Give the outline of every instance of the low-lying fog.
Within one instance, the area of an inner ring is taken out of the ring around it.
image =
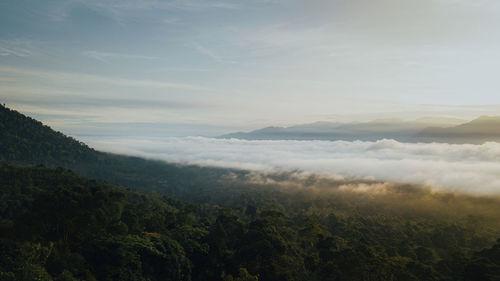
[[[232,139],[220,139],[197,137],[178,138],[132,139],[84,139],[89,145],[99,150],[175,162],[247,169],[270,172],[281,171],[298,171],[329,176],[397,182],[428,185],[446,190],[478,194],[500,194],[500,143],[486,143],[482,145],[430,143],[402,143],[392,140],[382,140],[374,142],[318,141],[292,141],[288,140],[272,141],[252,141]]]

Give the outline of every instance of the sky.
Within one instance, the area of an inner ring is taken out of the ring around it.
[[[354,121],[393,117],[408,119],[430,116],[442,116],[472,119],[481,115],[500,115],[500,35],[500,2],[496,0],[255,0],[212,1],[190,0],[1,0],[0,5],[0,102],[40,120],[70,135],[102,135],[209,136],[273,125],[288,125],[318,121]]]

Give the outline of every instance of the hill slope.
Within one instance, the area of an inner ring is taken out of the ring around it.
[[[441,128],[435,127],[427,128],[410,139],[412,142],[437,142],[463,144],[467,143],[474,144],[481,144],[485,142],[500,142],[500,117],[495,117],[483,116],[467,123],[452,127],[446,128]]]
[[[155,194],[146,195],[80,176],[61,168],[0,166],[0,280],[194,280],[239,281],[366,280],[498,280],[500,269],[500,245],[493,242],[499,236],[500,206],[498,198],[484,198],[442,193],[409,185],[386,184],[387,192],[365,193],[337,188],[345,183],[310,177],[303,179],[283,175],[271,175],[255,183],[255,175],[239,171],[171,165],[147,160],[98,152],[13,111],[6,111],[2,118],[2,143],[2,160],[27,165],[41,162],[51,166],[63,164],[85,173],[167,194],[177,194],[196,199],[200,204],[187,203]],[[229,175],[232,183],[227,186],[220,180]]]
[[[82,143],[59,132],[54,131],[40,122],[17,112],[0,105],[0,160],[17,163],[33,163],[47,165],[70,165],[82,161],[94,161],[98,159],[99,154],[94,150]]]
[[[269,127],[249,132],[241,132],[224,135],[220,138],[234,138],[252,140],[323,140],[338,141],[336,140],[351,141],[359,140],[364,141],[374,141],[382,139],[392,139],[403,142],[407,141],[413,136],[422,130],[432,125],[441,126],[449,126],[457,124],[461,120],[449,119],[433,119],[428,118],[424,119],[411,121],[403,121],[396,119],[388,119],[359,123],[350,123],[346,124],[342,123],[322,122],[286,127]]]
[[[38,121],[0,105],[0,163],[4,162],[21,165],[43,165],[49,167],[63,167],[74,171],[80,174],[148,192],[155,191],[170,195],[181,196],[199,195],[199,191],[209,189],[215,185],[219,179],[230,173],[241,173],[241,171],[193,166],[182,166],[163,162],[101,152],[94,150],[83,143],[54,130]]]

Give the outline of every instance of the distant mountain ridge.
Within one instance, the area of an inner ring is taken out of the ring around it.
[[[334,141],[338,140],[349,141],[361,140],[362,141],[374,141],[382,139],[394,139],[402,142],[409,141],[414,135],[431,126],[437,126],[444,127],[456,125],[466,121],[455,119],[436,119],[427,118],[411,121],[404,121],[397,119],[382,119],[368,122],[350,123],[321,122],[285,127],[269,127],[249,132],[238,132],[221,136],[221,138],[233,138],[253,140],[327,140]]]
[[[441,142],[459,144],[481,144],[487,142],[500,142],[500,116],[482,116],[469,122],[457,126],[446,128],[430,127],[423,130],[409,140],[413,142]]]
[[[396,119],[384,119],[367,122],[353,123],[318,122],[287,127],[268,127],[248,132],[238,132],[220,136],[220,138],[233,138],[251,140],[306,140],[353,141],[357,140],[364,141],[376,141],[382,139],[393,139],[402,142],[428,142],[481,144],[485,142],[500,142],[500,117],[483,116],[468,122],[464,120],[449,118],[441,119],[423,118],[412,121],[403,121]]]

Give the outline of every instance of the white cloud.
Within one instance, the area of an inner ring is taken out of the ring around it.
[[[224,57],[219,55],[212,50],[203,46],[198,43],[195,42],[193,45],[197,52],[198,52],[203,55],[207,56],[216,61],[220,62],[233,63],[237,63],[237,62],[228,57]]]
[[[19,57],[27,57],[32,55],[33,54],[29,51],[24,49],[11,49],[3,47],[0,47],[0,56],[9,56],[11,55]]]
[[[0,73],[14,74],[29,77],[33,77],[53,80],[58,81],[71,81],[75,83],[82,83],[86,84],[91,83],[98,83],[118,85],[122,86],[139,87],[166,88],[180,89],[200,91],[213,91],[212,89],[206,88],[201,86],[181,83],[161,81],[129,79],[123,78],[99,76],[90,74],[61,72],[44,71],[32,69],[4,66],[0,66]]]
[[[31,41],[32,40],[20,39],[13,39],[9,40],[0,40],[0,56],[9,56],[24,57],[28,57],[33,56],[34,52],[30,49],[32,49],[35,42]]]
[[[204,47],[197,43],[194,43],[194,46],[196,50],[202,54],[207,56],[213,59],[218,60],[221,58],[211,50],[205,47]]]
[[[368,36],[372,40],[387,43],[416,43],[420,44],[441,43],[445,41],[454,42],[476,38],[479,34],[484,38],[493,30],[498,22],[497,14],[500,9],[499,1],[472,1],[450,0],[351,0],[347,1],[339,0],[314,0],[310,1],[298,1],[303,8],[302,12],[310,15],[313,20],[324,22],[330,22],[335,21],[346,25],[350,30],[359,32],[363,37]]]
[[[92,146],[102,150],[123,153],[174,162],[232,167],[262,171],[299,171],[315,173],[326,176],[342,176],[360,179],[366,179],[428,185],[442,189],[481,194],[500,194],[500,164],[497,160],[500,156],[500,143],[488,143],[481,145],[421,144],[402,143],[392,140],[383,140],[375,142],[315,141],[253,141],[230,139],[218,139],[195,137],[186,138],[167,138],[143,140],[139,139],[123,140],[125,139],[87,140]]]
[[[122,0],[118,1],[114,0],[108,0],[104,1],[98,0],[74,0],[74,2],[78,2],[96,10],[109,12],[111,15],[123,17],[128,14],[143,10],[147,11],[154,10],[159,10],[163,11],[170,10],[193,11],[204,11],[208,9],[214,9],[229,10],[240,9],[241,5],[233,2],[213,1],[187,0],[169,0],[165,1],[157,0]]]
[[[152,56],[136,55],[127,54],[115,53],[107,52],[91,51],[86,51],[82,53],[84,56],[88,57],[104,62],[108,62],[109,59],[144,59],[150,60],[155,59],[159,59],[161,58]]]

